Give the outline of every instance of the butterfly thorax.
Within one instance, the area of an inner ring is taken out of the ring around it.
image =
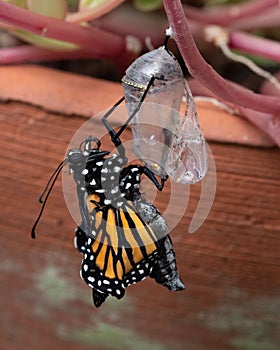
[[[126,166],[127,162],[127,159],[115,154],[109,157],[94,157],[89,156],[84,170],[83,171],[85,188],[88,195],[96,195],[99,208],[110,205],[116,208],[122,208],[127,200],[134,200],[140,196],[139,188],[140,188],[141,165],[130,165]]]

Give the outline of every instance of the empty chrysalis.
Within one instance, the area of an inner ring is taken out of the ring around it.
[[[131,125],[133,136],[133,151],[144,163],[149,169],[162,178],[168,175],[177,182],[188,184],[196,183],[203,178],[207,170],[207,152],[205,140],[202,134],[193,98],[180,66],[174,55],[167,48],[167,41],[169,36],[167,34],[165,44],[161,47],[147,53],[137,59],[127,70],[122,80],[124,91],[126,107],[131,118]],[[180,111],[183,95],[186,101],[185,114],[181,116]]]

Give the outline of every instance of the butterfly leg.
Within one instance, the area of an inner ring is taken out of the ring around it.
[[[108,121],[107,119],[114,111],[124,100],[124,97],[123,97],[118,101],[117,101],[114,105],[102,118],[102,122],[105,126],[111,138],[111,139],[115,146],[118,150],[119,154],[123,157],[125,157],[125,150],[119,137],[119,136]]]
[[[162,77],[158,77],[152,76],[138,104],[133,112],[128,118],[124,124],[121,127],[118,132],[115,131],[110,124],[107,119],[120,104],[124,101],[124,97],[123,97],[118,101],[115,104],[102,118],[102,121],[109,133],[111,137],[111,139],[115,146],[118,147],[118,150],[121,156],[125,157],[125,152],[124,148],[120,139],[120,136],[127,127],[130,122],[138,112],[140,110],[141,106],[144,101],[149,90],[152,86],[154,82],[157,78],[159,80],[163,80],[163,78]]]
[[[126,128],[130,122],[138,112],[140,110],[141,106],[145,99],[149,90],[152,86],[155,80],[160,78],[156,78],[155,76],[152,76],[146,88],[145,89],[143,94],[138,104],[135,109],[132,113],[128,118],[126,122],[125,122],[117,133],[118,138]]]
[[[142,170],[142,174],[144,174],[152,181],[159,191],[163,191],[162,190],[164,187],[164,185],[168,178],[168,176],[161,178],[161,183],[159,183],[153,172],[148,168],[145,166],[144,166],[140,169]]]

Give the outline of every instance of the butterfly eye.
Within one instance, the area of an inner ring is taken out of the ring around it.
[[[76,165],[80,163],[84,160],[84,157],[82,153],[79,149],[73,149],[68,152],[68,157],[69,163],[74,165],[75,163]]]

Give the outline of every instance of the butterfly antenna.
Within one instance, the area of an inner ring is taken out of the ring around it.
[[[56,176],[57,172],[59,173],[61,171],[61,167],[63,167],[65,161],[66,160],[62,161],[54,171],[47,182],[47,185],[46,183],[45,187],[42,192],[38,200],[41,203],[45,202],[44,201],[43,196],[44,198],[45,193],[47,192],[50,185],[50,184],[55,176]]]
[[[31,236],[34,240],[36,236],[35,234],[35,230],[39,222],[42,215],[47,202],[49,196],[61,171],[64,166],[68,161],[67,157],[58,166],[50,177],[40,197],[39,198],[40,203],[42,203],[42,206],[37,218],[32,228],[31,232]],[[46,195],[44,199],[43,198],[46,193]]]

